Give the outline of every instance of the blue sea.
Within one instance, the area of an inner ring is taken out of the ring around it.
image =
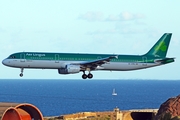
[[[180,94],[180,80],[119,80],[26,80],[28,79],[20,80],[6,80],[0,79],[0,102],[7,102],[28,103],[32,104],[38,107],[44,116],[57,116],[65,114],[81,112],[96,111],[110,111],[117,107],[122,110],[137,109],[147,109],[145,108],[155,109],[159,108],[161,104],[167,100],[168,98],[176,96]],[[115,89],[118,95],[116,96],[112,96],[113,89]]]

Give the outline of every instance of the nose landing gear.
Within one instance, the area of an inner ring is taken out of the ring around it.
[[[19,75],[21,78],[23,75],[24,68],[21,68],[21,73]]]

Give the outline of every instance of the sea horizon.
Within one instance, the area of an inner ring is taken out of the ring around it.
[[[99,80],[108,80],[112,81],[113,80],[144,80],[142,81],[149,80],[156,80],[154,81],[158,80],[162,80],[169,81],[167,80],[171,81],[175,81],[180,80],[180,79],[137,79],[139,78],[135,79],[137,78],[133,79],[119,79],[113,78],[115,79],[108,79],[110,78],[106,79],[80,79],[82,78],[76,79],[71,78],[73,79],[67,79],[63,78],[65,79],[61,78],[62,79],[54,78],[53,79],[47,78],[35,78],[37,79],[33,78],[21,78],[23,79],[19,78],[0,78],[0,80],[77,80],[88,81],[92,81],[96,80],[94,81]]]

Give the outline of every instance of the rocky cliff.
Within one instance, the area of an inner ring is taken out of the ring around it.
[[[162,104],[161,105],[156,116],[155,120],[161,120],[165,117],[168,117],[173,118],[177,116],[180,116],[180,95],[179,95],[176,97],[170,98]]]

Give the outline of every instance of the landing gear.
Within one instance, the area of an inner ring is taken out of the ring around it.
[[[93,74],[89,73],[88,75],[84,73],[86,72],[84,70],[83,73],[82,78],[85,79],[89,78],[89,79],[93,78]]]
[[[84,79],[86,79],[88,76],[85,74],[83,74],[82,77]]]
[[[24,68],[21,68],[21,73],[19,75],[21,78],[23,75]]]
[[[20,77],[24,76],[23,75],[23,73],[20,73]]]
[[[89,80],[90,79],[94,77],[93,76],[90,72],[88,75]]]

